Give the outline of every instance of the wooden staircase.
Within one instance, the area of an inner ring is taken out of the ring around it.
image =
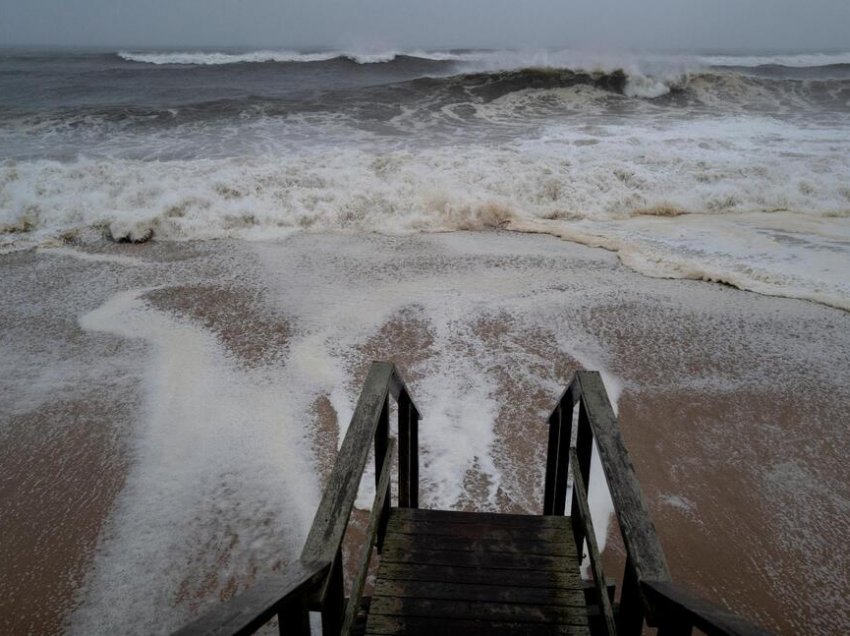
[[[300,557],[279,575],[266,579],[182,629],[177,634],[250,634],[276,618],[280,634],[310,634],[310,612],[320,614],[322,636],[363,633],[381,635],[499,634],[640,635],[646,625],[657,628],[660,636],[689,635],[695,628],[709,636],[762,635],[768,632],[718,606],[694,596],[671,581],[664,556],[599,373],[580,370],[558,400],[550,418],[542,515],[514,515],[418,509],[418,430],[420,413],[392,363],[374,362],[370,370]],[[614,505],[626,555],[618,603],[614,604],[614,588],[604,574],[585,491],[595,445]],[[365,541],[349,593],[345,589],[341,547],[367,459],[374,446],[376,489]],[[390,396],[397,402],[398,477],[397,505],[392,507],[391,478],[396,455],[396,438],[390,436]],[[381,555],[372,596],[363,598],[374,553]],[[590,578],[584,581],[580,574],[580,555],[589,557]],[[569,517],[565,514],[568,496],[571,502]]]
[[[400,634],[430,636],[437,634],[464,634],[469,636],[497,634],[562,634],[589,635],[587,608],[583,584],[579,572],[579,563],[568,517],[494,514],[394,508],[390,516],[365,629],[366,634]]]

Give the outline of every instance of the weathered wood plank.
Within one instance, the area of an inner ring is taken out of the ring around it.
[[[431,550],[447,552],[474,552],[497,555],[504,554],[515,554],[538,555],[558,557],[572,557],[576,560],[574,548],[564,540],[556,541],[537,541],[486,539],[439,535],[393,534],[385,536],[385,549],[391,545],[399,549],[416,550]]]
[[[405,617],[382,615],[370,616],[367,625],[366,634],[372,634],[376,636],[391,635],[416,636],[458,635],[467,636],[492,636],[496,634],[503,636],[589,636],[588,627],[583,625],[569,625],[469,620],[456,620],[427,617]]]
[[[260,581],[251,588],[228,602],[215,608],[192,623],[175,632],[175,636],[214,635],[219,636],[249,634],[254,632],[267,622],[283,608],[284,600],[306,592],[323,580],[328,574],[330,563],[311,563],[295,562],[287,567],[280,575],[267,578]]]
[[[370,608],[370,615],[417,616],[439,618],[483,620],[530,623],[552,623],[578,625],[588,625],[586,607],[576,607],[528,605],[493,602],[478,602],[424,599],[379,597],[374,595]]]
[[[442,523],[471,523],[481,525],[497,525],[502,524],[526,527],[531,526],[550,528],[561,528],[570,533],[569,517],[534,515],[524,515],[500,513],[476,512],[464,512],[440,510],[403,508],[397,508],[392,511],[398,521]]]
[[[669,580],[670,576],[664,555],[630,459],[599,373],[594,371],[577,371],[575,380],[579,385],[614,506],[627,554],[631,559],[639,580]]]
[[[496,554],[488,553],[484,554],[467,552],[448,552],[441,550],[433,550],[413,549],[409,550],[386,546],[382,556],[382,562],[405,564],[412,563],[442,565],[452,565],[468,567],[478,567],[484,569],[505,569],[563,571],[571,566],[575,568],[575,562],[562,557],[521,554]]]
[[[338,454],[334,468],[328,481],[301,554],[302,560],[309,562],[322,561],[332,561],[342,540],[358,490],[360,480],[389,390],[390,381],[394,373],[394,365],[375,361],[370,369],[347,432]]]
[[[715,604],[693,595],[679,585],[666,581],[642,581],[641,585],[645,594],[659,611],[663,618],[658,627],[670,625],[674,628],[684,624],[691,624],[709,636],[769,636],[770,632]]]
[[[407,393],[407,398],[413,410],[416,415],[417,419],[420,417],[420,412],[401,377],[393,365],[393,371],[390,377],[389,390],[394,399],[398,402],[402,393]],[[391,364],[386,362],[373,361],[373,364]]]
[[[616,636],[616,627],[614,621],[612,605],[607,592],[607,585],[602,566],[600,553],[596,539],[593,523],[588,501],[584,478],[575,449],[570,449],[570,464],[573,468],[574,487],[574,499],[577,504],[579,516],[584,528],[584,533],[586,537],[592,573],[598,594],[598,601],[601,607],[605,632],[609,636]]]
[[[586,608],[584,590],[578,587],[567,589],[532,587],[515,587],[510,580],[502,585],[480,584],[471,584],[452,582],[408,581],[389,580],[381,576],[376,583],[374,597],[414,598],[444,600],[496,602],[513,604],[550,605],[577,607]]]
[[[388,528],[388,532],[394,534],[421,535],[476,538],[498,540],[511,540],[516,538],[520,539],[542,541],[553,541],[572,540],[571,533],[567,530],[539,524],[518,525],[508,524],[480,524],[423,521],[415,522],[393,520]]]
[[[583,584],[577,568],[572,571],[532,570],[501,569],[495,568],[463,567],[455,565],[414,564],[399,564],[382,561],[380,568],[380,577],[389,580],[444,581],[475,584],[491,584],[508,581],[516,588],[529,587],[533,588],[540,587],[556,589],[571,589],[579,587]]]
[[[389,491],[390,479],[395,450],[395,439],[389,438],[372,508],[362,553],[353,583],[349,600],[347,604],[343,622],[340,633],[346,635],[350,633],[359,610],[371,558],[373,546],[376,542],[376,537],[381,520],[382,513]]]

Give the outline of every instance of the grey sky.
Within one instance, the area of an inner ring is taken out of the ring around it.
[[[178,48],[203,46],[334,47],[379,49],[430,47],[543,47],[675,49],[850,50],[850,0],[0,0],[0,45],[69,45]]]

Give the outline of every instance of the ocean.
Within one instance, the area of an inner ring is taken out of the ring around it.
[[[422,51],[373,53],[264,51],[185,52],[133,51],[89,52],[4,51],[0,57],[0,250],[28,248],[95,227],[116,238],[175,240],[228,238],[267,239],[305,230],[399,233],[497,228],[550,234],[616,251],[627,265],[646,275],[714,280],[761,293],[808,299],[850,309],[850,284],[846,275],[850,242],[850,53],[779,55],[592,54],[575,51]]]
[[[394,360],[420,408],[420,500],[423,507],[521,513],[541,511],[547,414],[577,368],[598,369],[604,380],[675,581],[781,634],[849,632],[850,486],[846,425],[850,390],[850,53],[594,53],[568,50],[338,51],[1,50],[0,60],[0,633],[168,633],[289,564],[301,548],[371,359]],[[595,527],[613,578],[622,574],[622,555],[604,480],[596,463],[588,482]],[[345,555],[356,557],[374,477],[367,467]]]

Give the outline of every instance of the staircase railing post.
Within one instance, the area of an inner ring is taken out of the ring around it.
[[[322,628],[323,636],[338,636],[341,628],[345,610],[345,601],[342,551],[340,546],[337,552],[336,557],[330,571],[322,607]]]
[[[411,402],[407,392],[403,391],[399,396],[397,404],[398,410],[398,460],[399,464],[398,483],[398,507],[411,507]]]
[[[544,515],[554,515],[555,490],[555,486],[558,470],[558,451],[560,431],[560,424],[561,406],[559,403],[549,417],[549,435],[548,440],[546,469],[544,487]]]
[[[627,636],[640,636],[643,630],[644,618],[644,610],[639,587],[639,583],[635,569],[631,559],[627,558],[623,577],[619,612],[616,619],[618,635]]]
[[[572,421],[573,409],[571,401],[564,397],[558,408],[558,438],[553,513],[559,516],[564,516],[566,508],[566,501],[569,479],[569,451],[572,434]]]
[[[287,601],[284,606],[278,614],[278,628],[280,636],[309,636],[311,633],[309,619],[309,613],[304,598],[299,596]]]
[[[381,412],[375,434],[374,449],[375,457],[375,483],[377,489],[379,487],[380,477],[389,441],[389,395],[384,400]],[[392,504],[391,497],[387,497],[384,504],[379,525],[377,547],[379,555],[382,549],[385,530],[388,522]]]
[[[584,483],[589,490],[589,482],[593,442],[593,433],[585,405],[583,399],[579,398],[579,404],[575,456],[578,462],[578,467]],[[574,491],[571,508],[571,514],[577,551],[580,558],[583,553],[583,547],[585,538],[583,525],[577,522],[579,515],[579,504]]]
[[[410,420],[409,454],[409,506],[412,508],[418,508],[419,504],[419,450],[418,435],[420,414],[416,408],[411,404]]]

